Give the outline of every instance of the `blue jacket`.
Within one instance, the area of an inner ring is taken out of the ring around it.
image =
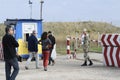
[[[28,50],[31,52],[38,52],[38,42],[37,38],[33,35],[31,35],[28,39]]]

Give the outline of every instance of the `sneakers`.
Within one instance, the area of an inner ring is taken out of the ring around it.
[[[52,64],[53,67],[55,65],[55,61],[53,61]],[[47,64],[50,65],[51,65],[51,63]]]
[[[52,64],[53,67],[55,64],[55,60]]]
[[[44,68],[44,71],[47,71],[47,68]]]
[[[27,71],[29,69],[26,65],[25,68]]]
[[[36,69],[40,69],[40,67],[36,67]]]
[[[27,71],[29,69],[26,65],[25,68]],[[40,67],[36,67],[36,69],[40,69]]]

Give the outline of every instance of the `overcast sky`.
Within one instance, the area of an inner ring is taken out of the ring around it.
[[[119,25],[120,27],[120,0],[44,0],[43,9],[43,17],[44,21],[51,22],[57,21],[61,22],[67,21],[65,22],[80,21],[98,21],[107,22],[111,23],[111,22],[116,25]],[[28,0],[0,0],[0,23],[6,20],[6,18],[10,18],[13,19],[17,18],[20,19],[25,18],[30,18],[30,8],[28,2]],[[33,3],[33,14],[32,18],[35,19],[39,19],[40,15],[40,5],[39,0],[31,0]]]

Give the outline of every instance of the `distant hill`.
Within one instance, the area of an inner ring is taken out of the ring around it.
[[[75,33],[78,32],[78,34],[82,33],[82,32],[85,27],[90,34],[93,39],[94,39],[98,38],[95,36],[99,33],[98,32],[101,34],[106,33],[120,33],[120,28],[110,24],[101,22],[93,22],[89,21],[87,22],[44,22],[43,27],[44,25],[44,30],[47,31],[51,30],[52,31],[53,31],[55,36],[59,38],[58,39],[62,37],[65,38],[66,35],[70,35],[75,36]]]
[[[107,33],[120,33],[120,28],[116,26],[103,22],[99,22],[85,21],[87,22],[83,21],[85,22],[45,22],[43,23],[43,27],[44,31],[49,31],[49,30],[54,32],[54,36],[55,35],[57,39],[61,41],[61,39],[65,39],[66,38],[66,34],[67,35],[75,36],[75,33],[78,32],[78,35],[79,33],[80,35],[85,27],[90,34],[92,39],[97,39],[97,35],[99,31],[100,34]],[[0,40],[2,35],[3,36],[5,34],[4,29],[5,29],[5,25],[4,24],[0,24]]]
[[[49,30],[53,32],[54,32],[54,36],[56,37],[57,45],[57,49],[59,50],[56,50],[60,53],[65,53],[66,49],[66,36],[69,35],[73,37],[77,36],[76,35],[76,31],[79,38],[84,28],[86,28],[90,35],[90,38],[93,40],[97,40],[98,38],[98,31],[100,34],[107,33],[120,33],[120,28],[110,24],[101,22],[93,22],[89,21],[87,22],[45,22],[43,23],[44,29],[44,31],[49,31]],[[97,47],[96,45],[95,47]]]

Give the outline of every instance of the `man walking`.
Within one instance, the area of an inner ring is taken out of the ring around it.
[[[50,49],[49,61],[49,65],[51,65],[51,61],[53,66],[55,63],[54,59],[51,57],[51,54],[53,49],[56,42],[55,37],[53,36],[51,31],[48,32],[48,37],[52,43],[52,45]]]
[[[16,49],[19,45],[18,43],[13,36],[14,34],[14,30],[11,26],[7,26],[5,30],[6,34],[4,36],[2,40],[3,48],[4,57],[5,61],[5,68],[6,76],[6,80],[15,80],[16,77],[19,71],[19,67],[17,58]],[[11,67],[13,67],[13,69],[14,69],[12,73],[11,72]]]
[[[28,40],[28,45],[29,57],[26,64],[25,69],[29,69],[28,66],[31,61],[33,57],[35,57],[36,63],[36,69],[39,69],[39,54],[37,53],[38,51],[38,41],[36,37],[37,35],[36,31],[34,30]]]
[[[93,65],[92,61],[90,59],[88,54],[89,50],[89,46],[90,42],[89,38],[89,34],[87,34],[87,30],[85,29],[84,29],[81,40],[82,41],[82,45],[84,53],[84,57],[85,61],[84,62],[81,66],[87,66],[87,61],[89,61],[89,66]]]

